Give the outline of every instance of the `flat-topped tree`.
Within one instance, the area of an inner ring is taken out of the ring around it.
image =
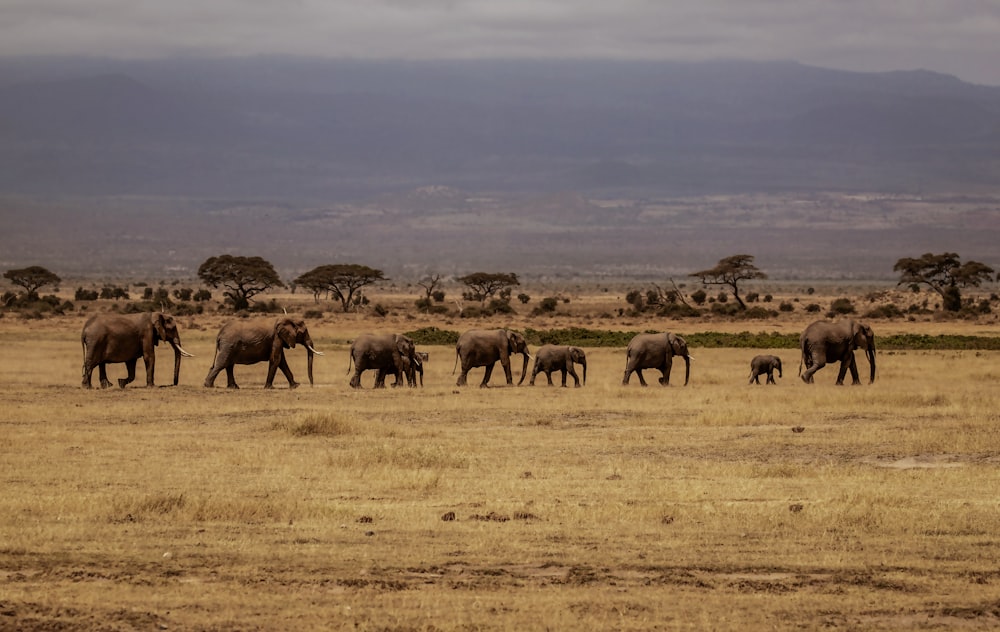
[[[12,269],[5,272],[3,276],[14,284],[22,287],[25,291],[25,298],[29,299],[36,299],[38,296],[38,289],[47,285],[57,285],[62,280],[59,276],[45,268],[40,266],[31,266],[23,269]]]
[[[704,285],[728,285],[731,293],[742,309],[747,309],[739,293],[739,283],[746,280],[757,279],[766,279],[767,275],[760,270],[753,264],[754,256],[746,254],[738,254],[721,259],[715,267],[692,273],[688,276],[699,278]]]
[[[384,275],[383,271],[359,264],[330,264],[317,267],[295,278],[295,283],[312,291],[314,298],[318,301],[319,294],[326,292],[341,301],[344,313],[348,312],[351,306],[355,301],[355,294],[362,288],[380,281],[388,280]]]
[[[488,299],[492,299],[498,293],[502,294],[514,285],[520,285],[516,273],[498,273],[476,272],[456,279],[470,288],[472,297],[479,300],[483,306]]]
[[[214,288],[225,287],[224,295],[233,303],[235,311],[248,309],[252,297],[273,287],[285,287],[270,261],[257,256],[248,257],[225,254],[207,259],[198,269],[198,275],[206,285]]]
[[[938,255],[927,253],[919,258],[901,258],[895,264],[893,270],[900,273],[899,285],[927,285],[941,296],[943,308],[947,311],[957,311],[961,309],[962,301],[960,289],[972,286],[978,287],[982,282],[989,282],[994,272],[992,268],[980,262],[972,261],[961,263],[959,254],[946,252]]]

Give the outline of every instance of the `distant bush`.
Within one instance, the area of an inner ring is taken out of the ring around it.
[[[757,302],[759,299],[759,292],[749,292],[745,298],[745,302],[750,303]]]
[[[864,315],[865,318],[895,318],[902,317],[906,314],[894,304],[887,304],[879,306],[868,311]]]
[[[846,298],[839,298],[834,300],[828,313],[829,318],[839,315],[844,315],[857,313],[855,307],[850,299]]]
[[[74,300],[81,301],[89,301],[96,300],[100,297],[98,291],[94,290],[87,290],[81,287],[78,287],[75,292],[74,296]]]
[[[200,289],[192,295],[193,300],[197,302],[207,301],[211,300],[212,296],[211,292],[206,289]]]
[[[707,293],[703,289],[699,289],[692,293],[689,297],[698,305],[703,305],[707,298]]]
[[[815,303],[811,303],[805,307],[805,311],[809,313],[817,313],[821,311],[821,306]]]
[[[794,311],[794,306],[792,303],[783,301],[779,305],[779,312],[790,312]]]
[[[453,345],[458,342],[459,333],[454,331],[444,330],[432,326],[410,331],[404,334],[412,339],[416,344],[429,345]]]
[[[703,314],[700,310],[683,303],[671,303],[660,307],[656,314],[661,317],[678,318],[699,318]]]
[[[325,313],[321,310],[315,309],[306,310],[303,314],[303,317],[307,319],[321,319]]]
[[[765,319],[778,316],[778,312],[759,306],[754,306],[738,314],[745,319]]]

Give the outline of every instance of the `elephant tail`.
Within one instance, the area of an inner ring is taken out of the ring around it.
[[[456,355],[455,366],[454,364],[452,375],[454,375],[457,369],[459,359],[460,355],[459,349],[456,347]]]
[[[351,369],[353,361],[353,355],[354,351],[353,346],[349,355],[349,364],[347,372],[348,376],[351,372]]]

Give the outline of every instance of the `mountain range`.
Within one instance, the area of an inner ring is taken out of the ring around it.
[[[202,260],[224,252],[265,256],[287,276],[330,262],[361,262],[403,279],[434,271],[458,275],[479,269],[513,271],[525,278],[661,278],[710,267],[723,256],[749,252],[773,278],[892,278],[896,259],[952,250],[1000,269],[996,244],[1000,239],[1000,90],[925,71],[854,73],[781,62],[440,61],[434,62],[325,60],[292,58],[144,60],[26,58],[0,60],[0,267],[41,264],[67,276],[149,275],[153,278],[191,278]]]
[[[786,62],[450,61],[446,62],[336,61],[289,58],[135,61],[51,59],[0,60],[0,192],[35,194],[229,196],[306,200],[354,198],[433,184],[496,192],[580,191],[589,194],[682,195],[745,191],[814,190],[922,191],[989,188],[1000,168],[1000,88],[968,84],[950,76],[923,71],[874,73],[836,71]]]

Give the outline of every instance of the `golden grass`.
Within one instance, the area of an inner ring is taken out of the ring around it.
[[[391,629],[908,628],[987,628],[999,625],[1000,579],[994,556],[1000,541],[1000,414],[997,409],[1000,354],[979,352],[892,352],[879,355],[879,379],[873,386],[834,387],[835,367],[822,370],[811,387],[798,381],[795,352],[779,349],[787,370],[777,386],[747,386],[751,350],[695,349],[690,387],[622,387],[623,349],[590,349],[587,387],[456,388],[452,348],[431,347],[423,389],[350,390],[346,382],[348,326],[326,321],[310,326],[325,357],[316,359],[317,385],[288,391],[280,375],[272,392],[262,389],[265,366],[237,367],[238,391],[200,386],[211,360],[214,320],[182,329],[185,348],[198,356],[185,361],[178,388],[80,389],[79,318],[39,322],[0,321],[5,362],[0,363],[0,629],[248,629],[331,628]],[[290,366],[301,381],[306,360],[293,351]],[[381,329],[379,322],[356,322],[353,330]],[[672,382],[683,383],[683,363],[677,364]],[[157,382],[170,377],[162,356]]]

